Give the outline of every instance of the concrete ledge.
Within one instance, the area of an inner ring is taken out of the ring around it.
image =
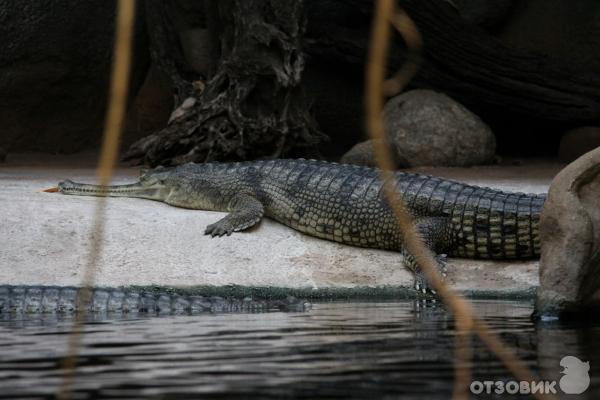
[[[292,291],[338,291],[347,295],[353,291],[379,297],[391,289],[412,288],[412,275],[403,266],[398,253],[347,246],[310,237],[266,219],[257,228],[227,237],[213,239],[203,234],[205,226],[221,218],[225,214],[174,208],[161,203],[138,199],[114,198],[107,201],[106,232],[100,266],[96,274],[95,285],[102,286],[222,287],[226,286],[288,289]],[[94,171],[92,167],[24,166],[14,163],[0,166],[0,283],[12,285],[80,285],[90,246],[90,227],[95,198],[70,196],[39,192],[66,178],[84,182],[94,182]],[[456,289],[477,297],[484,296],[512,297],[532,292],[538,285],[538,262],[499,262],[450,259],[448,282]],[[530,181],[500,178],[511,184],[507,189],[538,192],[543,192],[559,166],[546,166],[547,176]],[[131,181],[139,174],[136,168],[121,168],[116,175],[115,183]],[[485,179],[485,167],[476,179],[462,179],[499,187],[509,186]],[[437,175],[461,178],[461,169],[443,169]],[[475,169],[466,169],[472,174]]]

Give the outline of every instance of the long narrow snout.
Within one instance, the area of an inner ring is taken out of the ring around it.
[[[58,183],[58,191],[61,193],[70,195],[93,196],[124,197],[134,197],[150,199],[161,200],[162,188],[157,185],[155,186],[147,186],[143,185],[139,182],[129,184],[109,186],[104,186],[88,184],[78,183],[68,180]]]

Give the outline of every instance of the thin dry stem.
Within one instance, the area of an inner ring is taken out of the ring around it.
[[[455,356],[454,367],[454,385],[452,398],[458,400],[458,399],[465,400],[469,398],[469,389],[472,378],[472,361],[473,353],[471,340],[472,338],[472,320],[471,316],[463,316],[455,315],[455,323],[456,333],[454,339],[454,352]]]
[[[423,46],[421,36],[416,26],[410,17],[402,10],[399,10],[390,16],[390,23],[395,27],[397,31],[401,33],[409,51],[406,61],[398,72],[397,71],[393,78],[386,80],[383,84],[383,92],[385,96],[393,96],[400,92],[412,79],[418,71],[421,58],[420,52]]]
[[[470,377],[470,367],[471,351],[464,349],[464,340],[471,330],[479,336],[491,352],[495,354],[518,380],[531,382],[535,380],[534,375],[499,339],[486,325],[475,316],[470,304],[444,284],[437,270],[436,260],[420,238],[410,215],[407,211],[401,197],[393,187],[393,165],[391,153],[385,142],[385,128],[382,116],[384,97],[385,67],[389,48],[390,33],[389,20],[393,23],[403,37],[410,51],[420,51],[410,46],[421,46],[421,39],[416,27],[410,20],[409,16],[403,13],[396,14],[394,0],[377,0],[375,9],[371,41],[367,65],[366,92],[367,129],[372,139],[376,160],[381,171],[385,195],[396,217],[403,234],[404,244],[409,252],[415,257],[417,263],[424,273],[428,281],[453,314],[457,323],[460,339],[456,365],[461,369],[454,372],[457,379],[456,384],[465,385]],[[399,92],[404,86],[397,86],[399,82],[405,85],[410,78],[396,78],[394,85],[388,85],[388,91]],[[455,398],[468,398],[466,387],[454,389]],[[536,399],[555,397],[535,394]],[[404,73],[415,73],[410,68]]]
[[[97,169],[97,176],[100,185],[109,185],[116,161],[126,107],[132,49],[132,41],[136,0],[119,0],[117,12],[117,22],[113,55],[111,87],[105,124],[100,158]],[[60,399],[70,399],[75,373],[75,369],[82,337],[82,326],[85,319],[87,306],[91,298],[93,285],[100,255],[102,251],[102,242],[104,234],[104,213],[106,197],[98,197],[95,205],[91,235],[92,239],[88,260],[83,273],[82,287],[77,298],[77,312],[68,343],[68,353],[63,365],[64,373],[62,384],[56,396]]]

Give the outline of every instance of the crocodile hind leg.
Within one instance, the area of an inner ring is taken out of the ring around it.
[[[230,202],[228,206],[229,214],[215,223],[208,225],[204,233],[213,237],[217,236],[230,235],[235,231],[241,231],[253,226],[259,222],[264,214],[264,208],[262,204],[256,197],[246,194],[237,194]]]
[[[415,221],[417,230],[424,243],[435,255],[436,264],[441,275],[445,278],[446,272],[446,254],[442,253],[447,251],[451,242],[451,223],[448,218],[438,217],[431,217],[429,218],[420,218]],[[424,293],[429,291],[435,294],[435,292],[430,286],[423,272],[418,265],[414,256],[408,252],[404,247],[402,253],[404,260],[406,266],[414,272],[414,285],[415,289]]]

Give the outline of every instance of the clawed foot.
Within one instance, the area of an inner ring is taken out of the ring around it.
[[[415,272],[414,279],[414,286],[417,291],[426,294],[430,294],[435,296],[438,294],[433,287],[431,287],[424,274],[420,269],[419,271]],[[437,263],[438,269],[443,281],[447,275],[447,254],[440,254],[435,257]]]
[[[224,235],[231,235],[234,230],[234,226],[226,221],[218,221],[218,222],[211,224],[207,226],[204,233],[213,237],[217,236],[221,237]]]

